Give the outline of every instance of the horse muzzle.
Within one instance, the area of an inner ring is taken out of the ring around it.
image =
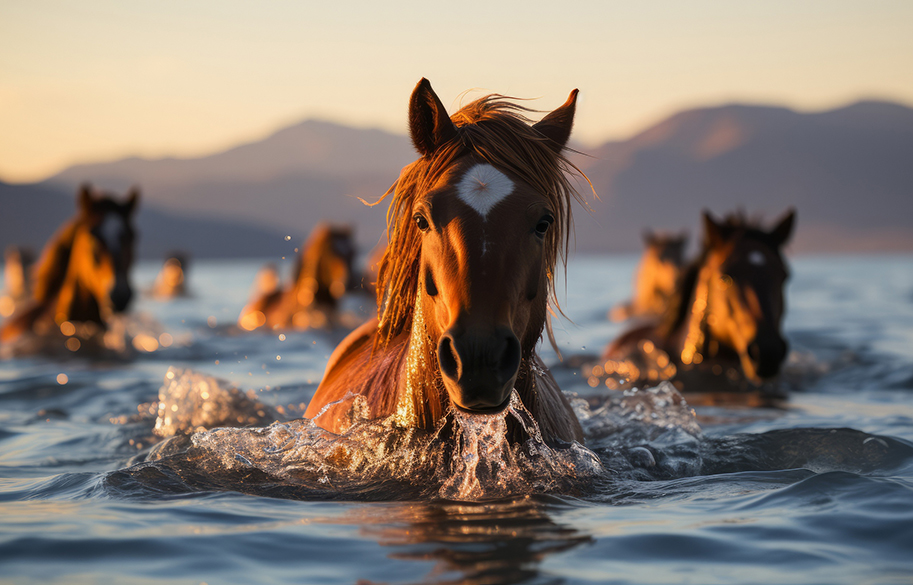
[[[438,361],[445,387],[455,407],[470,413],[488,413],[499,412],[507,407],[518,374],[521,356],[520,342],[508,327],[496,327],[493,333],[479,335],[452,327],[440,337],[438,348]]]
[[[113,311],[116,313],[124,312],[129,305],[132,298],[132,290],[128,282],[119,279],[111,290],[109,296],[112,306]]]
[[[768,379],[776,377],[779,374],[780,368],[786,357],[788,352],[788,344],[786,340],[778,336],[772,336],[764,338],[758,337],[748,346],[748,354],[754,367],[757,376],[762,379]]]

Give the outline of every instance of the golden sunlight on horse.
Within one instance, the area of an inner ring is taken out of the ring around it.
[[[739,214],[731,214],[721,222],[705,211],[703,247],[698,257],[684,271],[668,306],[658,323],[637,327],[623,334],[606,348],[602,363],[584,370],[591,386],[603,383],[610,388],[652,385],[664,379],[672,379],[678,388],[686,393],[749,392],[761,390],[764,395],[779,396],[776,380],[788,352],[788,344],[781,331],[785,307],[783,289],[789,273],[781,249],[791,237],[796,212],[790,210],[769,231]]]
[[[669,234],[658,234],[648,230],[644,234],[645,248],[638,267],[634,284],[634,296],[630,301],[617,305],[611,309],[609,316],[614,321],[622,321],[637,317],[657,317],[664,313],[673,294],[684,263],[683,256],[688,234],[673,235]]]
[[[133,221],[139,198],[139,190],[133,189],[122,202],[106,194],[97,192],[88,184],[79,189],[77,215],[61,227],[47,243],[35,268],[32,298],[16,309],[0,330],[0,339],[7,344],[27,334],[49,337],[60,336],[67,349],[75,351],[88,341],[105,345],[100,339],[104,335],[113,316],[126,310],[133,296],[129,275],[133,260],[135,234]]]
[[[340,324],[340,299],[352,288],[353,274],[352,267],[355,251],[351,228],[323,223],[315,228],[299,255],[295,273],[291,282],[284,288],[280,288],[280,278],[274,267],[265,267],[257,276],[251,299],[242,310],[237,324],[244,330],[251,331],[263,327],[270,329],[302,329],[332,327]]]
[[[388,242],[377,280],[378,317],[359,327],[336,348],[305,415],[326,429],[339,433],[350,425],[355,410],[373,418],[394,416],[399,426],[432,429],[455,409],[478,414],[502,412],[515,393],[537,422],[547,443],[582,440],[582,429],[568,401],[535,351],[546,324],[556,262],[564,256],[572,224],[571,201],[577,196],[566,173],[576,169],[562,154],[573,124],[577,93],[573,91],[565,104],[531,125],[522,107],[497,95],[480,98],[450,116],[426,79],[420,80],[409,101],[410,137],[421,158],[404,168],[389,193]],[[517,438],[522,429],[512,423],[511,436]]]

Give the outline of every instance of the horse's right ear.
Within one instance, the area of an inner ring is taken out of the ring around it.
[[[77,198],[77,206],[79,210],[86,212],[91,211],[93,201],[92,190],[93,192],[92,186],[88,183],[84,183],[80,186]]]
[[[409,126],[411,139],[416,150],[424,157],[432,156],[440,146],[457,136],[456,127],[449,117],[443,104],[431,87],[430,82],[423,77],[416,86],[410,98],[409,113]]]
[[[654,235],[653,231],[649,228],[645,228],[642,232],[642,238],[645,245],[650,246],[654,241]]]
[[[722,243],[724,239],[720,224],[715,220],[710,212],[705,209],[702,214],[705,238],[706,242],[709,247],[714,247]]]

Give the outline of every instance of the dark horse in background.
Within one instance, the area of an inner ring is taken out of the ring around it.
[[[274,269],[270,272],[260,272],[251,301],[242,309],[237,324],[243,329],[250,331],[263,327],[270,329],[300,329],[317,328],[336,325],[339,317],[339,301],[353,285],[353,265],[355,250],[351,227],[321,223],[316,227],[300,252],[292,282],[280,289],[278,276]]]
[[[631,318],[644,317],[656,317],[664,313],[673,295],[684,265],[684,250],[688,239],[687,234],[662,234],[647,230],[643,235],[645,247],[637,269],[634,284],[634,295],[630,301],[617,305],[611,309],[609,316],[614,321],[623,321]]]
[[[607,375],[607,385],[611,387],[616,376],[622,378],[627,386],[655,385],[659,380],[672,379],[678,388],[687,393],[714,393],[735,390],[777,392],[770,383],[775,380],[787,355],[788,345],[780,329],[785,309],[783,288],[789,272],[781,251],[792,232],[796,212],[789,210],[770,231],[738,214],[730,215],[720,222],[707,212],[703,214],[704,238],[701,254],[684,271],[668,308],[657,323],[630,330],[610,344],[603,355],[605,362],[590,374]]]
[[[564,254],[572,223],[570,204],[577,195],[564,172],[574,167],[561,154],[571,132],[577,93],[575,89],[565,104],[531,126],[525,118],[523,108],[498,96],[486,96],[469,104],[450,117],[427,80],[422,79],[412,93],[409,110],[410,136],[422,158],[404,168],[394,186],[388,214],[388,244],[380,267],[377,284],[378,316],[352,332],[332,353],[323,379],[305,413],[324,429],[340,433],[349,426],[353,396],[363,396],[370,418],[394,416],[397,425],[430,430],[454,408],[471,413],[497,413],[507,408],[514,390],[538,423],[547,442],[582,440],[582,429],[568,401],[534,350],[546,324],[556,262]],[[521,432],[516,426],[509,430],[514,441]]]
[[[0,330],[0,339],[7,343],[25,334],[50,335],[59,331],[68,337],[75,336],[86,339],[106,330],[112,316],[126,310],[133,296],[129,275],[133,261],[135,234],[133,219],[139,200],[139,191],[133,188],[122,202],[107,194],[97,192],[88,184],[81,186],[77,196],[78,210],[76,217],[64,224],[46,244],[35,269],[32,299],[15,312]]]

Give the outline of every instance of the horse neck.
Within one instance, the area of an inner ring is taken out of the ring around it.
[[[690,299],[686,306],[688,313],[681,323],[674,336],[677,341],[677,355],[682,364],[691,365],[699,353],[701,358],[706,357],[707,346],[713,341],[712,336],[708,323],[708,316],[712,291],[711,280],[718,275],[720,260],[713,255],[707,255],[697,270]]]

